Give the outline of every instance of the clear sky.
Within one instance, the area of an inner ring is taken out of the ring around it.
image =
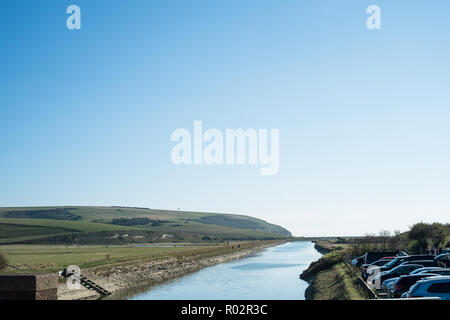
[[[409,225],[422,220],[449,222],[450,193],[450,2],[446,0],[425,1],[335,0],[88,0],[1,0],[0,12],[0,206],[87,205],[116,205],[249,214],[284,226],[297,235],[355,235],[383,230],[406,230]],[[192,129],[195,120],[201,120],[206,128],[280,129],[280,167],[278,176],[261,176],[256,166],[175,166],[170,159],[172,131],[178,128]],[[382,9],[382,31],[369,31],[366,27],[366,8],[374,3]],[[82,30],[66,29],[66,7],[72,4],[80,5],[82,13]]]

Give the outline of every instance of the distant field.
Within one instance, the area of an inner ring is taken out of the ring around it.
[[[95,232],[107,232],[127,230],[132,230],[136,228],[88,222],[50,220],[38,219],[14,219],[0,218],[0,244],[21,241],[43,238],[51,236]]]
[[[160,242],[220,242],[228,240],[242,240],[275,239],[291,237],[290,232],[279,226],[268,223],[262,220],[242,215],[156,210],[141,208],[107,207],[32,207],[28,208],[0,208],[0,244],[118,244]]]

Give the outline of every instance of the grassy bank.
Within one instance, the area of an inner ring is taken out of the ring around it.
[[[338,243],[334,241],[316,241],[315,246],[316,250],[325,255],[322,258],[312,263],[301,275],[301,279],[309,282],[309,286],[305,293],[306,300],[364,300],[372,297],[363,286],[360,280],[353,270],[347,267],[345,263],[346,254],[348,249],[348,244]]]
[[[253,241],[203,245],[195,244],[186,244],[182,246],[170,247],[99,246],[82,246],[78,247],[21,245],[3,246],[3,250],[10,266],[0,273],[53,273],[71,265],[78,265],[81,269],[81,273],[114,294],[163,283],[180,276],[194,272],[206,267],[241,258],[270,246],[274,246],[286,242],[282,240],[274,240],[272,241]],[[64,280],[60,279],[58,290],[59,299],[65,300],[84,299],[97,299],[99,295],[84,288],[74,290],[68,288]]]
[[[279,243],[276,241],[254,241],[252,242],[232,242],[228,244],[188,245],[172,247],[146,247],[124,246],[52,246],[20,245],[2,246],[1,249],[11,266],[2,271],[4,273],[46,273],[55,272],[71,265],[77,265],[82,269],[113,266],[119,264],[130,264],[145,261],[155,261],[173,258],[186,258],[195,256],[208,257],[221,255],[236,252],[264,244]]]
[[[358,286],[358,280],[354,274],[347,268],[345,264],[341,262],[334,265],[328,269],[320,272],[315,276],[307,290],[305,295],[308,300],[364,300],[369,298],[365,292]]]

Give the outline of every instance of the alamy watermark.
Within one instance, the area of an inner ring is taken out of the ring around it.
[[[381,30],[381,9],[379,6],[375,5],[371,5],[367,8],[366,13],[370,15],[366,22],[366,25],[369,30]]]
[[[81,10],[79,6],[75,5],[71,5],[67,7],[66,12],[66,13],[70,15],[67,19],[66,21],[66,25],[69,30],[80,30],[81,28]]]
[[[66,21],[66,25],[69,30],[81,30],[81,9],[78,5],[72,4],[66,8],[66,13],[70,15]],[[381,30],[381,8],[377,5],[371,5],[367,8],[366,12],[369,16],[366,22],[366,25],[369,30]]]
[[[79,266],[75,265],[71,265],[63,270],[63,271],[59,272],[58,275],[63,278],[66,279],[66,285],[69,290],[79,290],[81,287],[81,270]]]
[[[188,130],[181,128],[173,131],[171,135],[171,140],[178,143],[172,148],[171,155],[171,160],[176,165],[256,165],[260,165],[260,175],[276,175],[279,171],[279,138],[280,136],[279,129],[271,129],[269,134],[269,129],[249,129],[245,130],[241,129],[226,129],[224,134],[221,130],[212,128],[203,132],[203,121],[194,121],[193,134]]]

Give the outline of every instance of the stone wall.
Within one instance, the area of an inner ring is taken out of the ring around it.
[[[51,274],[44,274],[42,275],[0,275],[0,300],[58,300],[58,276]]]

